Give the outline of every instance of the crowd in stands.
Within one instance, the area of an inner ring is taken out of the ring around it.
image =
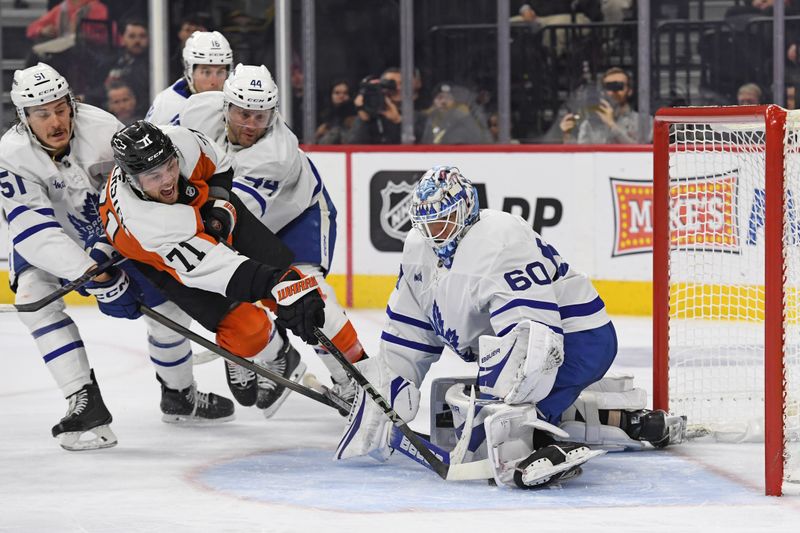
[[[524,142],[589,143],[593,144],[650,142],[652,131],[640,132],[640,118],[636,108],[635,82],[629,58],[621,54],[614,63],[611,43],[604,43],[600,50],[583,50],[583,73],[572,63],[576,40],[588,36],[593,23],[618,24],[621,32],[626,21],[636,20],[635,0],[511,0],[511,26],[524,32],[519,47],[528,47],[532,35],[538,51],[534,54],[527,48],[520,57],[537,59],[512,80],[512,135]],[[147,17],[141,6],[116,0],[66,0],[50,3],[52,7],[26,29],[32,48],[27,64],[45,61],[64,73],[80,98],[93,105],[103,106],[127,124],[144,117],[151,104]],[[353,61],[343,61],[342,68],[328,79],[318,78],[317,127],[312,136],[316,144],[400,144],[403,121],[401,99],[402,79],[393,54],[388,52],[382,71],[367,73],[353,69]],[[476,71],[475,80],[438,71],[421,56],[415,71],[413,133],[417,144],[478,144],[498,142],[498,118],[495,80]],[[174,17],[169,68],[172,81],[184,77],[183,47],[193,32],[219,30],[224,34],[233,34],[234,64],[243,61],[272,65],[272,56],[253,61],[254,47],[236,46],[254,31],[271,32],[275,9],[269,7],[260,18],[233,12],[228,19],[215,21],[212,15],[194,10],[186,18]],[[769,86],[763,71],[746,66],[726,76],[714,74],[727,70],[721,58],[701,46],[711,78],[718,81],[718,104],[752,104],[767,101]],[[725,38],[736,40],[736,32],[755,18],[772,15],[773,0],[733,0],[725,15]],[[291,95],[280,95],[291,100],[293,131],[303,139],[304,70],[298,53],[293,54],[291,68]],[[786,24],[787,103],[794,104],[794,86],[800,84],[800,32]],[[530,71],[542,71],[558,89],[536,84]],[[786,0],[786,16],[800,15],[800,0]],[[694,103],[680,97],[680,89],[671,87],[672,100],[655,105]],[[704,35],[702,44],[721,37]],[[550,94],[550,108],[543,104],[545,94]],[[326,77],[332,68],[325,63],[322,71]],[[186,1],[184,9],[195,5]]]

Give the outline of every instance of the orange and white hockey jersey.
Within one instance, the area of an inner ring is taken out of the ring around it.
[[[176,204],[165,204],[149,199],[134,188],[120,167],[115,167],[108,180],[101,201],[100,213],[109,241],[125,256],[169,273],[184,285],[225,295],[228,283],[236,270],[247,258],[205,233],[200,209],[209,197],[209,179],[230,169],[230,160],[223,149],[201,133],[177,126],[160,126],[176,147],[180,169],[179,200]]]

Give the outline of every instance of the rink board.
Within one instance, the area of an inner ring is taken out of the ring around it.
[[[482,206],[510,212],[525,219],[555,245],[569,263],[596,281],[610,312],[647,315],[651,309],[651,199],[652,154],[650,146],[511,146],[457,146],[444,148],[431,146],[388,147],[368,146],[329,147],[308,147],[308,153],[323,179],[332,201],[337,209],[337,241],[331,269],[333,285],[341,302],[352,307],[383,308],[396,279],[403,240],[410,227],[406,209],[412,185],[426,169],[439,164],[455,165],[478,186]],[[2,272],[0,279],[0,303],[12,303],[13,297]],[[8,256],[8,243],[4,227],[0,221],[0,259]],[[8,267],[0,260],[0,272]]]

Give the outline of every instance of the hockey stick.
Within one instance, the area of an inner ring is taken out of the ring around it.
[[[102,273],[111,267],[126,259],[120,255],[116,255],[102,263],[95,269],[87,272],[78,278],[66,284],[44,297],[34,302],[22,304],[0,304],[0,313],[9,312],[34,312],[41,309],[72,291],[81,287],[87,283],[94,277]]]
[[[392,422],[394,426],[408,442],[419,454],[419,458],[411,457],[418,461],[421,459],[427,462],[427,466],[445,480],[482,479],[487,479],[487,477],[464,477],[474,474],[475,463],[458,464],[446,462],[443,454],[433,451],[431,447],[427,446],[425,440],[413,431],[391,406],[391,405],[319,328],[314,328],[314,335],[323,347],[334,357],[357,384],[361,386]],[[460,441],[464,439],[464,435],[471,432],[471,423],[470,429],[463,432]],[[461,452],[461,459],[466,450]],[[470,440],[468,435],[466,441]]]
[[[154,320],[235,364],[239,365],[263,377],[273,381],[313,400],[334,408],[338,408],[335,402],[327,396],[284,377],[268,369],[254,363],[245,358],[235,355],[214,343],[143,304],[140,304],[140,311]]]

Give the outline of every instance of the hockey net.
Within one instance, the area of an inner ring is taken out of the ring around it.
[[[711,435],[721,442],[765,441],[766,493],[779,494],[788,489],[796,493],[800,477],[800,307],[798,300],[800,278],[800,115],[772,106],[734,108],[686,108],[660,111],[656,119],[654,147],[654,405],[685,416],[691,433]]]

